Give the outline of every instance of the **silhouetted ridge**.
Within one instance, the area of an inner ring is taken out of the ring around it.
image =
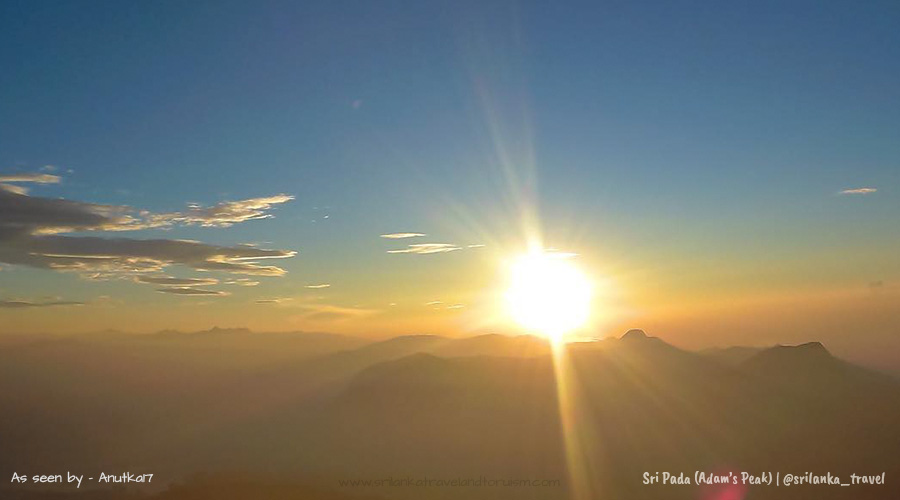
[[[620,347],[630,350],[636,349],[640,351],[651,350],[655,351],[660,349],[669,350],[679,350],[657,337],[647,335],[642,329],[630,329],[620,337],[618,343]]]
[[[821,343],[816,341],[817,342],[810,342],[798,345],[794,347],[795,349],[818,353],[818,355],[824,355],[831,356],[830,352]]]
[[[820,377],[828,375],[838,375],[844,371],[843,363],[833,357],[827,349],[819,342],[811,342],[793,346],[779,345],[766,349],[747,359],[741,366],[750,371],[764,376],[775,377]]]
[[[448,342],[448,338],[435,335],[407,335],[397,337],[374,343],[361,347],[357,352],[372,355],[376,354],[381,355],[403,356],[418,352],[426,352],[434,348],[434,346]]]
[[[460,356],[501,356],[524,357],[544,355],[549,354],[549,344],[546,339],[525,335],[513,337],[499,334],[486,334],[477,336],[458,338],[438,347],[433,351],[436,355],[453,357]]]
[[[777,345],[763,351],[753,358],[766,358],[790,360],[796,361],[801,360],[830,360],[834,359],[828,350],[819,342],[810,342],[793,346],[787,345]]]
[[[640,329],[630,329],[624,334],[620,338],[620,340],[627,341],[638,341],[647,339],[648,337],[644,331]]]
[[[215,326],[210,329],[203,331],[195,332],[195,334],[203,335],[204,334],[210,335],[233,334],[248,334],[253,333],[248,328],[244,328],[240,327],[236,328],[223,328]]]

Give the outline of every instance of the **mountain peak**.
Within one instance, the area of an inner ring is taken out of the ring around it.
[[[779,345],[763,350],[746,360],[742,365],[748,368],[770,374],[779,373],[784,370],[807,372],[812,369],[832,368],[839,365],[829,351],[819,342],[808,342],[803,344],[793,345]]]
[[[804,350],[822,352],[830,354],[828,350],[824,346],[821,342],[815,341],[813,342],[809,342],[802,344],[796,346],[796,348]]]
[[[774,348],[782,352],[792,352],[798,355],[810,356],[826,358],[832,357],[830,352],[826,349],[822,343],[816,341],[790,346],[784,345],[778,345]]]
[[[620,338],[620,340],[628,341],[643,340],[649,338],[644,331],[640,329],[630,329],[624,334]]]

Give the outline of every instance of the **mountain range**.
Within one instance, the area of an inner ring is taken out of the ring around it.
[[[900,470],[900,384],[895,378],[843,362],[820,344],[685,351],[635,329],[618,338],[569,344],[556,354],[545,340],[529,336],[484,335],[472,337],[404,336],[376,342],[338,335],[214,329],[190,334],[176,332],[136,335],[115,332],[11,342],[0,347],[1,471],[39,473],[120,471],[153,472],[158,481],[151,488],[128,487],[126,493],[160,499],[226,498],[222,484],[231,496],[268,487],[266,498],[405,499],[496,498],[567,498],[574,483],[568,474],[567,457],[574,457],[595,498],[725,498],[711,486],[643,484],[642,474],[738,471],[791,473],[888,475],[884,486],[842,488],[830,486],[748,487],[745,498],[900,498],[891,476]],[[526,478],[557,481],[555,486],[482,487],[349,486],[340,482],[359,479],[426,478]],[[75,493],[63,487],[42,491],[34,486],[1,490],[5,498],[123,498],[125,491],[104,489]]]

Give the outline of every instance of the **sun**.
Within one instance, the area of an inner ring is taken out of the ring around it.
[[[510,283],[506,295],[506,299],[508,310],[513,319],[524,328],[541,334],[553,341],[562,341],[566,334],[584,325],[589,318],[592,289],[590,280],[571,260],[569,255],[549,252],[533,252],[515,260],[510,267]]]

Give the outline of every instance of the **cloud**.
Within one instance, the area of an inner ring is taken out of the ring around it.
[[[213,285],[218,283],[218,280],[214,278],[179,278],[164,276],[138,276],[134,281],[141,283],[174,286],[180,286],[184,287],[202,285]]]
[[[548,257],[558,259],[570,259],[578,257],[579,254],[573,252],[569,252],[553,249],[549,249],[544,253]]]
[[[285,195],[224,202],[205,208],[198,205],[190,205],[188,211],[156,214],[146,211],[136,212],[133,208],[122,205],[108,205],[58,199],[28,196],[27,192],[14,186],[0,184],[0,212],[7,216],[2,224],[23,227],[36,234],[54,234],[87,231],[129,231],[165,228],[180,225],[199,225],[205,227],[229,227],[237,223],[273,217],[268,212],[274,205],[291,201],[293,197]],[[58,177],[41,174],[37,177]],[[8,176],[1,179],[21,176]]]
[[[157,292],[181,295],[200,296],[221,296],[228,295],[228,293],[220,291],[210,290],[188,287],[165,287],[163,288],[157,289]]]
[[[267,212],[275,205],[284,203],[293,200],[293,196],[281,194],[274,196],[222,202],[209,207],[204,207],[198,204],[190,204],[188,211],[152,215],[148,217],[150,224],[157,226],[163,226],[176,224],[189,225],[199,225],[205,227],[229,227],[235,224],[252,220],[264,219],[274,217]]]
[[[25,192],[6,189],[0,189],[0,213],[4,214],[0,222],[0,232],[18,231],[29,234],[53,234],[80,231],[92,231],[140,229],[138,221],[129,215],[130,207],[94,204],[67,200],[28,196]]]
[[[229,285],[235,285],[247,287],[257,286],[261,282],[245,278],[241,278],[237,279],[229,280],[225,281],[224,284]]]
[[[292,257],[296,253],[292,251],[259,249],[245,246],[229,247],[210,245],[190,240],[140,239],[56,236],[3,235],[0,225],[0,262],[61,271],[72,271],[84,273],[138,273],[159,272],[169,266],[180,265],[203,271],[221,271],[239,274],[266,276],[280,276],[286,273],[282,268],[261,264],[257,261],[263,259]]]
[[[8,183],[31,183],[44,184],[59,183],[62,179],[58,176],[49,174],[33,173],[23,173],[19,174],[4,175],[0,176],[0,192],[5,192],[20,195],[25,195],[29,192],[28,188]]]
[[[840,194],[845,195],[855,195],[859,194],[860,195],[871,194],[877,192],[876,188],[865,187],[861,188],[846,189],[841,191],[840,190]]]
[[[426,236],[426,234],[420,233],[408,232],[403,233],[396,233],[384,234],[380,235],[381,238],[392,239],[401,239]]]
[[[482,248],[486,246],[487,245],[481,244],[470,244],[472,245],[467,245],[467,248],[472,249]]]
[[[281,267],[261,264],[259,260],[288,258],[296,255],[296,251],[263,249],[247,245],[225,246],[211,245],[192,240],[111,238],[92,236],[66,236],[62,233],[81,232],[117,232],[164,227],[174,224],[196,224],[213,227],[226,227],[235,223],[269,217],[265,211],[273,205],[292,199],[285,195],[222,203],[206,209],[195,207],[185,213],[157,215],[144,212],[135,215],[131,207],[37,197],[3,187],[0,193],[0,262],[52,270],[77,272],[93,279],[104,279],[124,274],[158,273],[170,266],[179,265],[201,271],[219,271],[245,275],[280,276],[286,273]],[[40,177],[46,174],[5,177],[17,179]]]
[[[298,312],[291,319],[321,322],[343,321],[366,317],[381,312],[380,310],[366,308],[356,305],[350,307],[318,302],[316,298],[302,297],[271,297],[255,300],[254,303],[262,305],[274,305],[288,310]]]
[[[364,317],[377,313],[378,310],[355,307],[347,307],[325,304],[303,304],[299,307],[305,311],[301,318],[314,321],[338,321]]]
[[[55,184],[61,182],[61,177],[50,174],[28,173],[18,174],[4,175],[0,176],[0,182],[4,183],[11,182],[19,182],[45,184]]]
[[[394,254],[428,254],[452,252],[462,248],[452,244],[438,243],[427,243],[425,244],[421,244],[409,245],[408,248],[400,250],[388,250],[387,253]]]
[[[323,284],[306,285],[305,288],[312,289],[322,289],[332,287],[330,286],[332,285],[323,283]]]
[[[55,307],[58,306],[81,306],[85,304],[83,302],[67,301],[32,302],[28,301],[8,300],[0,300],[0,308],[22,309],[27,308]]]
[[[9,184],[4,184],[0,183],[0,192],[4,191],[15,194],[24,195],[28,195],[28,189],[23,187]]]
[[[443,304],[443,302],[439,300],[433,300],[435,301],[431,301],[424,304],[426,306],[434,306]]]

